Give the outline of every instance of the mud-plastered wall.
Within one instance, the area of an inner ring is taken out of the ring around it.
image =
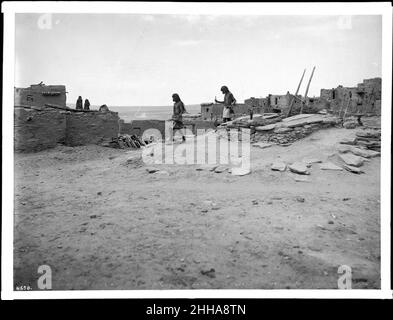
[[[64,144],[70,146],[75,146],[93,144],[99,144],[105,140],[118,137],[119,129],[119,120],[118,113],[114,112],[74,112],[51,109],[40,110],[25,108],[14,108],[14,150],[17,152],[36,152],[54,147],[58,144]]]
[[[14,111],[14,149],[18,152],[35,152],[54,147],[59,143],[64,143],[66,134],[66,112],[55,110],[48,110],[38,111],[33,109],[15,108]]]
[[[99,144],[105,140],[117,137],[119,132],[119,118],[118,113],[114,112],[72,112],[67,115],[66,135],[65,144],[70,146],[74,146],[92,144]]]
[[[165,137],[165,120],[134,120],[130,122],[128,122],[120,121],[120,134],[123,134],[136,135],[141,137],[145,132],[146,135],[150,131],[155,131],[160,132],[161,136],[161,137]]]

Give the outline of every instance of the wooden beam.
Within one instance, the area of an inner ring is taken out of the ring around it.
[[[292,109],[295,99],[296,98],[300,88],[302,82],[306,71],[306,70],[305,68],[301,78],[296,91],[295,95],[291,101],[290,104],[289,108],[288,109],[287,116],[288,118],[290,114],[292,110]]]
[[[309,89],[310,84],[313,77],[314,72],[316,67],[314,66],[309,80],[308,83],[305,93],[304,97],[304,101],[301,107],[300,113],[301,115],[303,111],[303,107],[305,103],[306,105],[308,91]]]
[[[67,107],[51,104],[45,104],[46,107],[55,108],[55,109],[59,109],[67,111],[76,112],[99,112],[99,110],[90,110],[78,109],[74,109]]]
[[[343,123],[344,123],[347,112],[352,99],[350,98],[349,98],[345,111],[343,117]]]

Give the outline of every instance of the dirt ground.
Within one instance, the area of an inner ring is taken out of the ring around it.
[[[352,267],[352,288],[380,288],[380,157],[371,159],[363,165],[364,174],[359,175],[344,171],[323,171],[314,163],[310,169],[309,182],[297,182],[289,172],[274,172],[269,165],[278,158],[288,163],[310,157],[337,162],[335,145],[343,138],[354,136],[356,130],[334,128],[316,132],[306,138],[286,147],[278,146],[262,149],[251,147],[252,173],[245,176],[233,176],[227,172],[219,173],[195,170],[197,165],[160,165],[168,174],[148,173],[144,166],[126,164],[128,158],[139,153],[96,146],[72,147],[60,146],[54,149],[33,154],[15,154],[15,213],[14,244],[15,286],[28,285],[37,290],[38,266],[45,264],[52,268],[53,290],[89,289],[290,289],[337,288],[338,268],[341,264]]]

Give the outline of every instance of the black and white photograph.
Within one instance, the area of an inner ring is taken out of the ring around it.
[[[75,2],[18,3],[2,2],[2,11],[5,17],[3,87],[3,186],[2,297],[9,299],[50,298],[55,292],[60,297],[90,297],[108,297],[118,292],[126,297],[311,297],[329,293],[331,297],[390,297],[390,176],[392,13],[391,3],[250,4],[232,3],[99,3],[95,5]]]

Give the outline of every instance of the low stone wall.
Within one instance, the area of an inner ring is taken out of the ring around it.
[[[254,141],[266,142],[280,144],[287,144],[303,138],[318,130],[335,126],[339,123],[339,119],[330,116],[310,115],[310,117],[301,118],[302,114],[294,117],[284,119],[283,121],[272,124],[270,130],[261,130],[261,127],[255,127]],[[294,119],[292,121],[288,120],[292,118]]]
[[[35,152],[54,147],[59,143],[65,143],[66,123],[66,112],[51,109],[39,111],[33,109],[21,108],[14,108],[14,149],[18,152]]]
[[[65,141],[66,145],[73,146],[91,144],[98,144],[104,141],[118,136],[119,130],[119,120],[118,113],[114,112],[70,112],[67,116],[66,138]]]
[[[119,130],[119,118],[117,113],[113,112],[101,113],[103,112],[73,112],[54,109],[49,108],[40,110],[20,107],[14,107],[14,150],[17,152],[35,152],[54,147],[58,144],[64,144],[72,146],[91,144],[98,144],[106,139],[117,138]]]

